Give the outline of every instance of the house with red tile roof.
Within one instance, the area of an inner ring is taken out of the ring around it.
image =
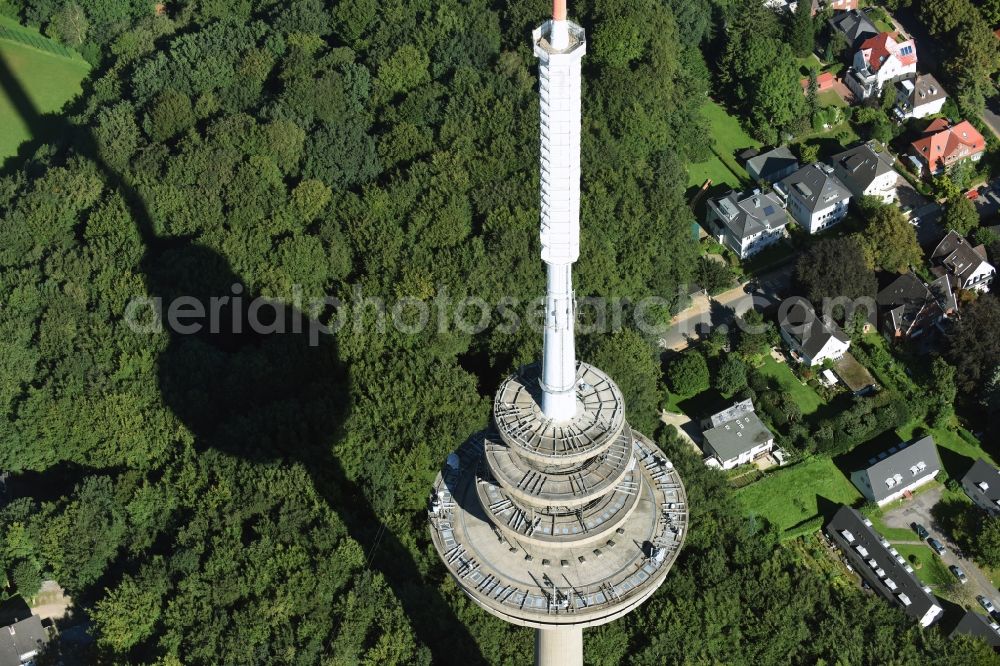
[[[882,32],[863,41],[855,53],[852,66],[845,77],[845,81],[858,100],[880,95],[884,85],[907,78],[916,77],[917,55],[915,44],[912,39],[900,40],[899,35],[891,32]]]
[[[934,175],[938,175],[958,163],[965,160],[979,161],[985,151],[985,139],[967,120],[952,126],[946,118],[940,118],[931,122],[924,132],[923,136],[911,144],[910,149],[911,161],[921,168],[921,174],[925,171]]]

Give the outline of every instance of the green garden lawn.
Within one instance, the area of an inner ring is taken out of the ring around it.
[[[767,354],[760,369],[761,373],[777,381],[783,391],[787,392],[797,404],[803,415],[809,415],[816,411],[824,402],[819,395],[810,387],[801,383],[794,375],[786,364],[778,362]]]
[[[935,556],[932,550],[927,545],[893,544],[900,554],[909,561],[909,556],[915,554],[919,559],[922,565],[919,569],[914,568],[914,572],[920,581],[927,585],[938,587],[946,587],[954,583],[956,579],[939,558]]]
[[[862,496],[829,458],[815,458],[808,461],[778,471],[757,482],[736,491],[747,513],[760,516],[769,520],[783,531],[820,515],[817,495],[831,502],[852,505]]]
[[[66,102],[81,92],[81,82],[89,72],[89,65],[81,59],[69,58],[45,52],[23,44],[0,38],[0,57],[7,68],[17,80],[40,113],[49,113],[59,111]],[[15,154],[21,143],[32,138],[30,130],[17,111],[5,90],[0,89],[0,161]],[[0,25],[28,31],[5,17],[0,17]]]
[[[725,184],[738,189],[742,180],[746,179],[745,171],[735,162],[735,153],[750,147],[758,148],[761,144],[746,133],[740,124],[738,119],[728,114],[722,106],[712,101],[707,101],[701,108],[701,114],[709,122],[711,135],[714,139],[714,149],[715,155],[705,162],[690,164],[688,168],[689,178],[689,186],[701,186],[706,178],[711,178],[714,184]]]

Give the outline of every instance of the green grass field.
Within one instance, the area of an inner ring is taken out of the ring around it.
[[[832,106],[845,107],[849,106],[839,94],[834,90],[826,90],[817,94],[817,101],[820,107],[828,107]]]
[[[809,461],[778,471],[751,485],[736,491],[744,506],[745,511],[766,518],[784,531],[819,515],[818,496],[832,502],[851,505],[862,496],[829,458],[816,458]]]
[[[38,111],[42,113],[50,113],[60,110],[66,102],[81,92],[81,81],[89,71],[89,65],[81,59],[66,57],[47,52],[8,39],[0,38],[0,58],[20,84]],[[32,138],[29,128],[18,113],[6,91],[0,88],[0,160],[14,155],[22,142]],[[0,16],[0,26],[30,32],[8,18]]]
[[[923,565],[914,571],[919,580],[925,584],[937,587],[945,587],[954,583],[956,579],[939,558],[935,556],[930,547],[923,545],[898,544],[894,545],[902,556],[908,560],[910,556],[915,554]],[[884,535],[891,541],[891,537]]]
[[[738,119],[728,114],[722,106],[712,101],[706,101],[701,110],[702,116],[709,122],[711,135],[714,139],[714,150],[716,154],[706,161],[689,165],[689,186],[701,186],[708,177],[717,185],[723,184],[736,188],[740,187],[741,181],[746,179],[745,171],[735,162],[735,153],[750,147],[760,147],[761,144],[746,133],[741,126]]]
[[[773,379],[780,385],[781,389],[789,394],[799,407],[803,415],[813,414],[823,403],[819,395],[810,387],[801,383],[793,374],[786,364],[777,362],[769,354],[760,368],[761,373]]]

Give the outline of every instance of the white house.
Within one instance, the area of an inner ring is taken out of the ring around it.
[[[985,246],[974,247],[956,231],[951,230],[940,242],[931,255],[932,271],[937,276],[948,275],[954,289],[960,289],[983,292],[988,291],[996,272],[995,267],[987,261]]]
[[[788,219],[781,199],[770,193],[763,193],[758,188],[749,194],[739,194],[732,190],[725,196],[707,201],[706,225],[716,239],[735,253],[742,259],[748,258],[784,237]]]
[[[744,403],[737,403],[728,409],[712,417],[710,422],[718,424],[713,427],[703,431],[703,449],[707,465],[728,470],[739,465],[749,463],[774,448],[774,436],[754,413],[752,402],[744,400]],[[749,410],[745,408],[749,402]]]
[[[891,32],[884,32],[863,41],[854,55],[852,67],[848,70],[845,81],[858,100],[880,95],[885,85],[906,78],[912,78],[916,76],[917,58],[914,40],[897,41],[897,35]]]
[[[851,192],[835,175],[832,167],[821,163],[816,163],[802,168],[775,185],[775,191],[786,200],[788,213],[812,235],[841,222],[848,211],[848,203],[851,197]]]
[[[855,197],[868,196],[877,197],[885,203],[893,203],[897,197],[896,185],[900,177],[893,167],[891,159],[886,152],[878,150],[873,144],[863,144],[833,156],[831,160],[836,175]]]
[[[932,436],[926,436],[920,439],[897,445],[870,459],[866,468],[851,473],[851,481],[865,497],[881,506],[903,497],[917,488],[933,480],[942,467],[936,445]]]
[[[941,113],[947,98],[947,93],[938,81],[931,74],[920,74],[914,79],[903,79],[895,83],[897,97],[896,101],[895,114],[901,121],[910,118],[922,118]]]
[[[833,321],[825,322],[813,309],[804,298],[792,298],[786,300],[779,309],[780,334],[792,352],[803,363],[809,366],[815,366],[823,363],[828,359],[839,360],[850,347],[850,340]]]

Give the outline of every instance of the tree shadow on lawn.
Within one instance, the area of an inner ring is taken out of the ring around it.
[[[58,136],[69,142],[56,150],[70,147],[95,165],[110,187],[122,195],[146,250],[140,264],[148,296],[162,298],[164,312],[174,299],[193,296],[208,309],[211,298],[221,301],[216,325],[185,334],[168,325],[169,343],[157,360],[159,386],[164,402],[195,436],[199,448],[213,448],[265,466],[281,462],[301,464],[309,473],[316,489],[345,523],[350,536],[367,551],[377,545],[379,554],[369,564],[384,576],[411,623],[418,641],[430,648],[434,663],[482,663],[479,647],[432,581],[425,581],[414,558],[401,539],[382,523],[367,494],[350,479],[332,451],[348,415],[350,371],[339,359],[336,343],[331,335],[309,335],[319,325],[313,317],[288,306],[280,315],[270,307],[260,307],[258,320],[281,328],[271,334],[249,331],[250,309],[258,294],[243,290],[246,282],[233,270],[225,256],[188,238],[158,238],[148,207],[138,192],[102,158],[93,135],[85,128],[72,125],[62,117],[40,115],[0,54],[0,86],[35,136]],[[80,600],[96,598],[132,564],[120,556],[97,583],[77,595]],[[61,472],[39,475],[41,486],[63,485],[66,480]]]
[[[897,447],[903,442],[894,430],[888,430],[873,439],[858,445],[848,452],[834,457],[833,461],[835,465],[849,479],[851,473],[868,467],[872,464],[872,460],[878,458],[879,454],[887,452],[893,447]]]

